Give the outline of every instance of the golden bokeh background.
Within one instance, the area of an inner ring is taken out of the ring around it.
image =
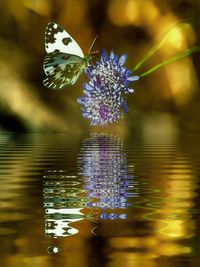
[[[134,131],[147,135],[159,132],[174,136],[178,132],[184,130],[191,132],[197,132],[200,128],[200,114],[199,110],[200,96],[199,78],[200,72],[200,53],[194,54],[190,57],[177,61],[136,82],[131,86],[135,89],[135,93],[128,96],[129,113],[117,124],[104,129],[100,127],[90,127],[88,120],[82,118],[81,108],[77,101],[77,97],[82,95],[82,83],[85,79],[84,74],[75,85],[61,91],[56,91],[45,88],[42,83],[44,75],[42,66],[45,55],[44,44],[44,33],[46,25],[50,21],[56,22],[63,26],[75,39],[86,54],[94,38],[99,35],[94,49],[100,51],[105,47],[108,51],[113,50],[118,54],[128,53],[127,67],[132,68],[144,57],[149,50],[167,31],[171,26],[181,20],[191,18],[198,21],[200,10],[200,1],[190,0],[105,0],[14,0],[0,0],[1,13],[0,36],[0,130],[35,132],[65,132],[114,131],[126,135]],[[138,73],[142,72],[172,56],[195,45],[200,44],[198,24],[182,23],[175,26],[168,34],[159,50]]]

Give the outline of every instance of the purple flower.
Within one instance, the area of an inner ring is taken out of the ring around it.
[[[123,66],[127,58],[127,55],[123,55],[119,57],[112,52],[108,55],[106,51],[107,50],[103,50],[101,59],[94,65],[88,66],[86,70],[86,74],[88,78],[88,82],[83,85],[84,89],[84,96],[78,98],[78,102],[83,105],[83,117],[87,118],[91,120],[91,125],[99,125],[104,126],[110,123],[116,122],[123,117],[123,112],[122,114],[121,107],[125,112],[129,112],[124,94],[131,93],[135,91],[129,87],[130,82],[134,81],[139,79],[139,76],[132,76],[132,72]]]

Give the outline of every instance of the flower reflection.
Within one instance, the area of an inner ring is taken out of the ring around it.
[[[94,209],[100,209],[95,216],[99,219],[109,219],[113,220],[116,219],[127,219],[126,208],[132,204],[129,202],[130,198],[136,196],[137,192],[135,188],[136,183],[133,175],[129,174],[129,170],[128,166],[127,157],[123,144],[122,139],[113,136],[102,134],[92,134],[89,138],[84,140],[78,162],[79,170],[79,174],[83,176],[84,182],[84,188],[87,194],[88,201],[86,206]]]
[[[50,238],[63,237],[69,236],[77,234],[79,230],[75,228],[74,223],[84,219],[94,222],[98,220],[108,220],[127,219],[127,207],[131,206],[130,198],[137,196],[136,182],[134,180],[134,176],[130,172],[128,165],[126,153],[121,139],[113,136],[92,134],[89,138],[84,140],[78,158],[78,175],[68,175],[66,170],[48,170],[43,177],[44,187],[43,192],[43,196],[45,212],[45,235]]]

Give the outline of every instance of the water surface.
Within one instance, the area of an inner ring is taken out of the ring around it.
[[[92,134],[87,136],[60,134],[34,134],[18,135],[1,133],[0,138],[0,239],[1,249],[0,266],[11,267],[35,266],[52,267],[68,266],[72,267],[101,266],[115,267],[120,266],[161,266],[199,266],[200,262],[199,217],[200,206],[199,202],[200,144],[198,135],[182,136],[170,139],[164,136],[157,136],[149,138],[133,137],[121,138],[115,135],[103,134]]]

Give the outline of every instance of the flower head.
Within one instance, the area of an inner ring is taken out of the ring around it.
[[[84,84],[84,96],[78,98],[78,102],[83,105],[83,117],[91,119],[91,125],[101,125],[103,126],[109,123],[113,123],[118,121],[123,115],[121,108],[126,112],[128,112],[128,109],[124,95],[125,94],[134,92],[134,90],[129,87],[130,82],[134,81],[139,79],[139,76],[132,76],[132,72],[123,66],[127,58],[127,55],[123,55],[119,57],[112,52],[108,55],[105,49],[103,51],[101,59],[97,61],[96,65],[92,65],[88,66],[86,70],[86,74],[88,78],[88,83]]]

